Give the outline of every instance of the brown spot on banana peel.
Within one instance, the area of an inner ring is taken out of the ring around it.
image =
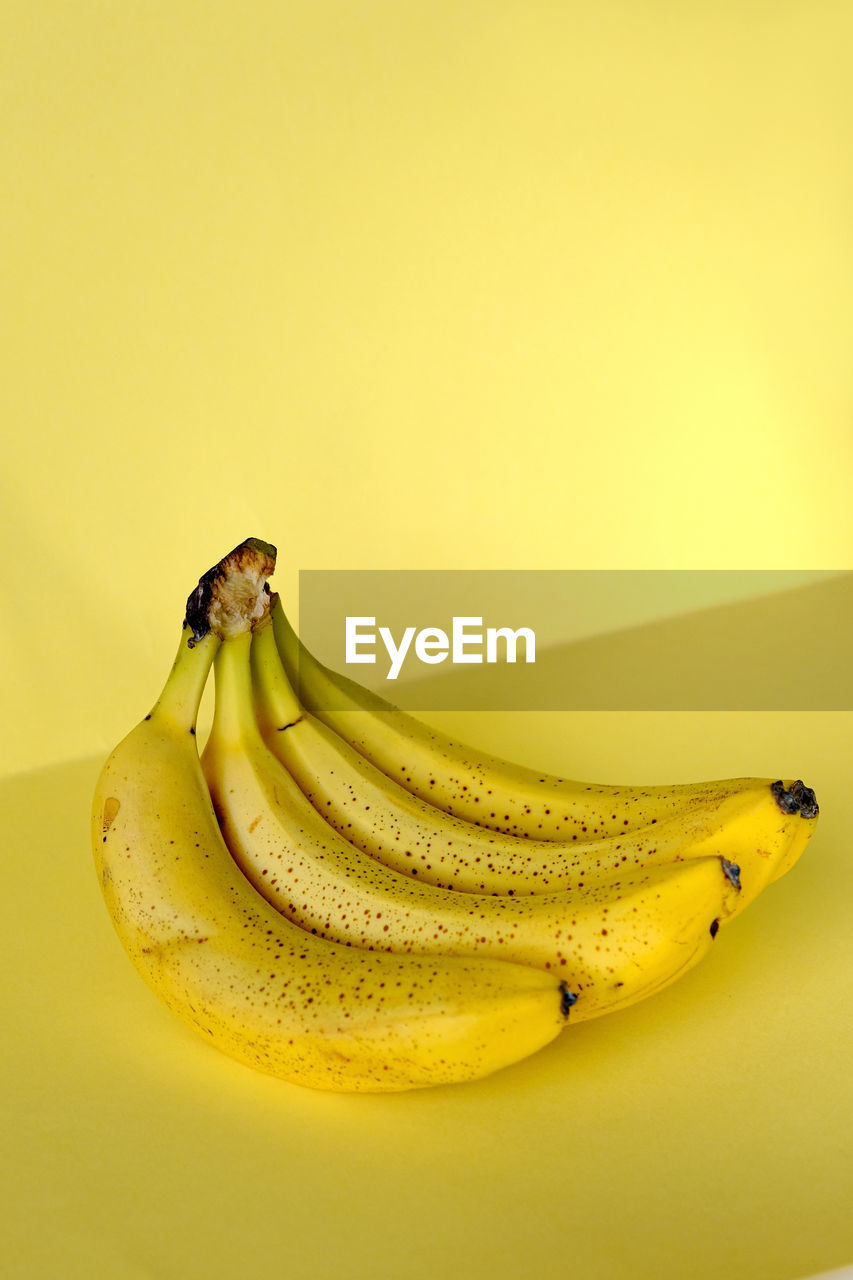
[[[161,957],[179,947],[195,944],[203,944],[210,941],[210,935],[183,935],[183,936],[151,943],[140,947],[140,954],[146,956],[156,955]]]

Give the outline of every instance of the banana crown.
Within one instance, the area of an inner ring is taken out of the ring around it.
[[[92,807],[92,848],[101,889],[119,938],[138,971],[168,1007],[224,1052],[254,1067],[313,1088],[389,1091],[478,1078],[542,1048],[570,1022],[607,1014],[663,989],[700,961],[726,924],[796,862],[815,829],[819,810],[814,791],[800,780],[741,778],[668,786],[595,784],[554,777],[479,752],[437,732],[315,661],[301,646],[268,582],[277,558],[274,546],[250,537],[204,574],[189,596],[178,651],[152,712],[115,748],[101,773]],[[215,673],[214,724],[201,759],[195,736],[199,705],[212,667]]]

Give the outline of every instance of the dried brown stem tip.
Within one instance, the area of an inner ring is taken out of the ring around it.
[[[204,574],[187,600],[185,624],[192,629],[191,647],[211,630],[223,640],[252,628],[269,613],[269,590],[266,579],[274,572],[277,552],[275,547],[256,538],[248,538]]]

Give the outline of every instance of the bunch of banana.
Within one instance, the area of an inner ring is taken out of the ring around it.
[[[321,710],[324,681],[338,680],[301,652],[299,665],[318,679],[301,704],[284,669],[295,640],[275,596],[272,626],[267,580],[275,564],[275,548],[250,538],[204,576],[190,598],[177,658],[156,706],[114,751],[101,772],[93,804],[93,848],[102,891],[120,939],[142,976],[169,1007],[233,1057],[296,1083],[324,1089],[385,1091],[477,1078],[530,1054],[557,1036],[566,1021],[594,1017],[641,999],[674,980],[707,952],[719,928],[798,858],[814,829],[818,805],[804,784],[742,779],[693,787],[644,789],[589,787],[518,771],[520,799],[512,789],[513,767],[453,746],[355,686],[346,686],[360,725],[348,741],[307,709]],[[464,786],[498,798],[496,826],[465,820],[457,794]],[[201,761],[194,733],[199,704],[212,665],[216,679],[214,725]],[[389,768],[403,733],[415,747]]]

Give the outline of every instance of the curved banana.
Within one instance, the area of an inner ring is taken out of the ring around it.
[[[240,873],[222,840],[201,769],[194,733],[199,701],[219,639],[196,622],[185,627],[174,666],[155,709],[112,751],[95,790],[92,817],[93,856],[105,900],[122,945],[145,980],[166,1005],[225,1053],[260,1070],[321,1090],[388,1091],[473,1079],[521,1059],[558,1036],[573,999],[559,977],[526,967],[477,958],[398,956],[356,950],[304,933],[267,903]],[[226,599],[219,618],[230,610],[246,620],[245,603],[227,597],[228,564],[212,585],[213,597]],[[210,604],[211,579],[199,584],[199,599]]]
[[[236,862],[251,882],[277,909],[307,931],[361,948],[399,952],[492,956],[558,972],[577,998],[572,1021],[591,1018],[640,999],[677,977],[706,953],[720,924],[737,910],[737,869],[718,856],[700,856],[676,864],[619,870],[577,886],[573,892],[519,896],[461,893],[425,884],[395,872],[349,844],[324,821],[263,741],[254,715],[250,663],[251,634],[228,639],[217,654],[214,724],[201,760],[220,826]],[[787,816],[790,834],[802,823],[797,813]]]
[[[441,811],[395,782],[299,704],[283,668],[270,625],[259,622],[252,645],[256,715],[265,741],[323,818],[349,842],[391,868],[438,887],[476,893],[551,893],[574,889],[592,880],[691,858],[716,855],[740,866],[742,888],[738,909],[742,910],[760,891],[784,856],[792,866],[813,828],[793,820],[791,811],[781,808],[770,779],[736,779],[722,784],[704,803],[665,819],[607,837],[574,836],[569,841],[541,841],[495,832]]]
[[[606,837],[714,804],[736,789],[743,779],[644,787],[597,784],[567,780],[511,763],[458,742],[427,725],[348,678],[320,664],[299,641],[284,612],[279,598],[274,596],[271,610],[278,647],[288,676],[304,707],[395,782],[435,807],[483,827],[527,838],[554,841],[583,837]],[[807,819],[818,814],[812,794],[803,796],[802,813]]]

